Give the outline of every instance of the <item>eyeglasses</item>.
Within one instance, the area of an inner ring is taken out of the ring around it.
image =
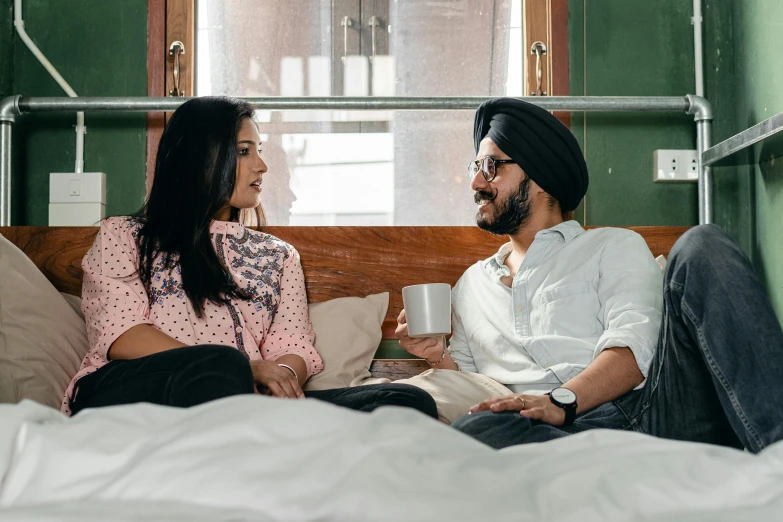
[[[493,181],[496,175],[496,165],[511,163],[517,163],[512,160],[504,160],[494,159],[491,157],[487,156],[478,160],[470,161],[468,166],[467,173],[470,180],[474,178],[480,170],[487,183]]]

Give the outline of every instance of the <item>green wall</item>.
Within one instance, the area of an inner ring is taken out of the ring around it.
[[[693,32],[690,20],[692,4],[681,0],[634,1],[620,0],[569,0],[569,60],[571,95],[604,96],[683,96],[694,91]],[[583,113],[572,115],[572,130],[578,137],[585,153],[590,173],[590,186],[583,206],[577,211],[588,225],[695,225],[698,221],[697,188],[695,183],[653,183],[653,151],[657,149],[695,149],[695,129],[692,118],[682,114],[655,114]]]
[[[570,83],[572,95],[623,95],[642,96],[679,95],[694,92],[692,2],[679,0],[660,0],[653,2],[618,0],[569,0]],[[583,145],[592,180],[582,215],[588,225],[694,225],[699,221],[695,184],[661,184],[652,182],[652,150],[664,148],[695,148],[695,131],[690,116],[615,115],[573,114],[572,129]],[[779,0],[703,0],[703,14],[705,95],[714,107],[713,143],[717,143],[783,110],[783,3]],[[779,317],[783,317],[783,218],[783,158],[773,158],[783,153],[782,138],[773,145],[758,146],[738,156],[741,164],[714,168],[714,221],[728,231],[750,257],[767,287]]]
[[[715,116],[713,123],[713,143],[719,143],[743,129],[746,123],[736,121],[735,110],[739,77],[735,65],[735,33],[733,25],[733,3],[725,0],[703,0],[703,26],[705,95],[713,105]],[[752,177],[745,171],[732,167],[713,168],[714,221],[728,231],[750,257],[754,258],[755,230],[755,219],[753,213],[753,188]]]
[[[145,96],[147,79],[146,49],[147,43],[147,0],[25,0],[23,16],[28,34],[79,96]],[[48,198],[49,172],[73,172],[75,155],[75,114],[28,114],[18,118],[15,132],[12,223],[16,225],[46,225],[48,221]],[[144,114],[86,113],[85,171],[107,173],[107,215],[134,213],[144,198],[146,159]],[[15,34],[10,53],[6,18],[4,14],[0,27],[0,60],[5,64],[7,56],[12,56],[12,64],[0,66],[0,88],[4,94],[20,94],[24,96],[63,96],[65,94]],[[0,0],[0,8],[11,15],[12,0]],[[9,68],[12,78],[9,83],[5,78]]]
[[[783,3],[778,0],[755,0],[732,3],[731,22],[736,77],[735,98],[725,109],[727,116],[733,108],[733,134],[783,111],[783,20]],[[750,150],[744,158],[750,166],[736,168],[736,174],[749,189],[747,209],[755,224],[753,243],[754,263],[768,290],[779,317],[783,317],[783,221],[783,157],[783,139],[779,138],[772,143],[767,142]],[[716,177],[721,175],[726,168],[717,168]]]

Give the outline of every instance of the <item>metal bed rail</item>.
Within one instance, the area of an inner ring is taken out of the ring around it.
[[[0,226],[10,226],[11,208],[12,146],[14,122],[22,114],[37,112],[80,112],[103,111],[146,112],[173,111],[190,98],[169,97],[24,97],[17,95],[0,100]],[[712,109],[707,99],[691,94],[680,97],[525,97],[519,98],[548,110],[574,112],[678,112],[694,115],[696,124],[699,180],[699,223],[712,223],[712,198],[710,170],[702,161],[702,153],[711,146]],[[286,111],[297,110],[385,110],[432,111],[474,110],[490,97],[273,97],[251,98],[243,99],[260,110]]]

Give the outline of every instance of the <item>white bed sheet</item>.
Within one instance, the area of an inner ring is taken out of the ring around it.
[[[543,444],[516,447],[497,452],[413,411],[388,407],[371,414],[356,413],[311,400],[298,401],[244,395],[185,410],[142,404],[87,411],[69,420],[54,410],[31,402],[0,406],[0,521],[97,520],[304,520],[452,520],[579,520],[783,520],[783,442],[770,447],[759,456],[724,448],[662,440],[634,433],[594,431]]]

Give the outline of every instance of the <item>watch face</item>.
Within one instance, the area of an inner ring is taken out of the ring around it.
[[[576,396],[573,391],[565,388],[556,388],[551,392],[551,396],[560,403],[566,405],[572,404],[576,402]]]

